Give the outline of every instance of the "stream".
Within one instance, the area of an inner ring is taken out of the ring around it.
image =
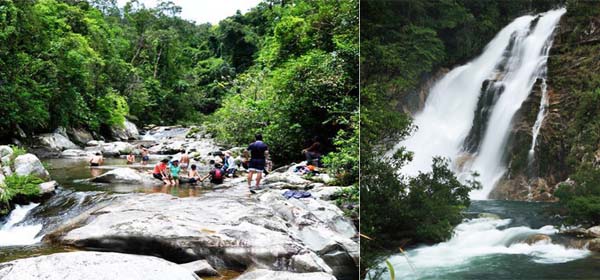
[[[68,159],[60,158],[42,160],[52,178],[58,182],[60,186],[57,190],[55,195],[43,203],[31,203],[27,205],[19,205],[7,216],[0,220],[0,262],[8,261],[21,258],[74,250],[74,248],[58,247],[41,242],[44,235],[61,225],[65,221],[78,215],[96,205],[107,202],[123,193],[166,193],[179,197],[201,196],[203,193],[210,192],[209,183],[204,183],[195,187],[190,187],[185,184],[178,186],[165,186],[153,187],[125,184],[102,184],[89,182],[85,180],[102,174],[115,168],[126,166],[126,160],[122,158],[106,158],[102,168],[90,168],[87,159]],[[127,166],[128,167],[149,169],[153,166],[152,162],[146,166],[136,164]],[[208,171],[207,166],[200,166],[199,171],[202,174]]]

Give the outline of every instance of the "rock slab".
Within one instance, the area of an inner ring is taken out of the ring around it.
[[[16,260],[0,264],[0,280],[36,280],[40,279],[51,280],[111,280],[115,279],[142,280],[161,280],[165,279],[182,280],[196,280],[200,279],[192,272],[176,264],[155,257],[113,253],[89,252],[69,252]]]

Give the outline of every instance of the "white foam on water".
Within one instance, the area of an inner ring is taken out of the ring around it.
[[[535,234],[553,235],[559,231],[553,226],[546,226],[536,229],[523,226],[506,228],[510,223],[511,219],[478,218],[464,221],[456,227],[454,236],[450,240],[431,246],[423,247],[407,251],[407,256],[401,255],[395,255],[389,259],[395,269],[397,279],[405,279],[418,278],[424,275],[431,275],[442,270],[448,271],[453,268],[467,265],[472,261],[487,256],[502,254],[518,255],[528,255],[532,262],[545,264],[562,263],[586,257],[591,253],[587,250],[570,248],[557,244],[553,244],[546,241],[540,241],[531,245],[523,242],[526,237]]]
[[[27,205],[16,205],[15,209],[10,214],[5,224],[0,227],[0,246],[21,246],[34,244],[40,242],[43,236],[37,236],[42,229],[42,224],[28,225],[24,225],[14,226],[18,223],[22,221],[30,211],[40,204],[35,203],[31,203]]]

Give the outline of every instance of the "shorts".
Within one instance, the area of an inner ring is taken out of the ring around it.
[[[153,175],[152,173],[153,177],[157,179],[162,181],[163,180],[163,176],[161,174],[153,173]]]
[[[190,178],[188,181],[189,184],[194,184],[199,181],[195,178]]]
[[[142,159],[144,161],[149,161],[149,156],[143,156]]]
[[[188,164],[186,163],[180,163],[180,165],[179,165],[182,169],[186,169],[188,166]]]
[[[265,163],[266,163],[265,159],[251,159],[249,162],[249,171],[258,171],[262,172],[265,168]]]
[[[95,167],[99,166],[99,163],[91,163],[90,166]]]
[[[210,182],[214,184],[221,184],[223,183],[223,179],[222,178],[220,179],[211,179]]]

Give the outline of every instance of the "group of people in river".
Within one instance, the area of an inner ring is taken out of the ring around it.
[[[167,186],[171,185],[176,186],[183,182],[195,185],[209,178],[212,184],[223,184],[225,177],[237,177],[236,174],[239,168],[238,164],[248,171],[247,178],[248,189],[253,192],[261,187],[260,183],[263,177],[269,174],[272,168],[272,162],[269,156],[268,145],[263,142],[263,138],[261,134],[255,134],[255,140],[243,151],[242,160],[236,160],[230,151],[221,152],[221,151],[213,153],[214,156],[218,156],[219,160],[209,160],[210,171],[206,175],[201,176],[198,171],[198,166],[195,164],[190,164],[190,156],[186,150],[177,160],[171,157],[160,160],[153,168],[151,172],[153,177],[164,182]],[[319,139],[315,136],[310,146],[302,151],[306,158],[308,164],[320,166],[320,160],[321,156]],[[93,167],[103,164],[104,160],[101,153],[96,153],[90,160],[90,165]],[[141,148],[141,158],[140,165],[146,165],[149,160],[149,151],[145,148]],[[127,164],[132,164],[136,163],[135,153],[131,152],[126,157]]]

